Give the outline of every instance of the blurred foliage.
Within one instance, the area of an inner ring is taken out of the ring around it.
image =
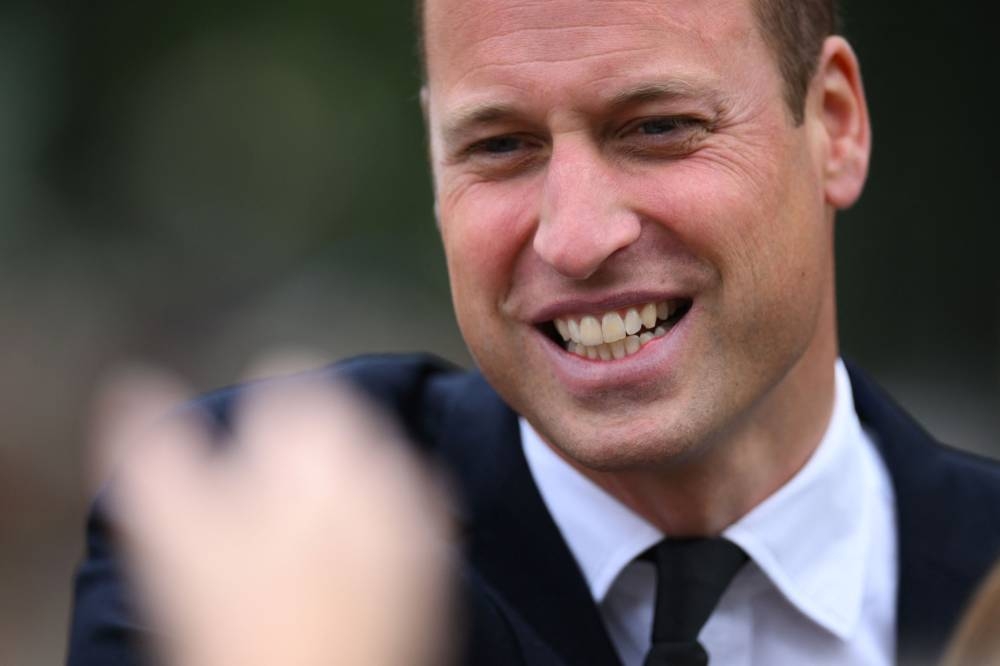
[[[36,272],[73,267],[106,287],[106,300],[120,309],[133,349],[190,368],[183,352],[189,332],[201,331],[276,285],[305,271],[329,270],[339,291],[356,281],[392,284],[405,275],[406,284],[442,300],[447,287],[433,223],[418,101],[418,82],[410,15],[386,3],[170,3],[104,2],[58,6],[29,3],[5,9],[5,55],[4,98],[15,101],[4,120],[6,155],[3,183],[5,272],[37,280]]]

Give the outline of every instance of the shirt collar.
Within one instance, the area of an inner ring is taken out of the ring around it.
[[[522,444],[528,465],[547,507],[580,567],[594,599],[601,602],[620,573],[635,557],[663,538],[662,532],[575,469],[553,452],[522,416],[519,420]]]
[[[781,594],[804,615],[841,638],[849,637],[859,618],[864,594],[865,565],[870,539],[872,473],[862,445],[868,440],[854,409],[849,377],[843,363],[838,360],[835,371],[836,384],[834,408],[828,428],[814,454],[795,476],[764,501],[724,531],[724,536],[741,546]],[[577,561],[596,601],[602,602],[618,575],[634,558],[664,537],[662,532],[563,461],[544,442],[525,419],[520,418],[520,432],[526,459],[543,499]]]

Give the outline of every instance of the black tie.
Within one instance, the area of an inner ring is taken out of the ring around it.
[[[708,654],[698,640],[698,635],[734,576],[748,559],[742,549],[726,539],[717,538],[665,539],[640,556],[655,563],[657,570],[657,586],[651,646],[643,666],[704,666],[708,664]]]

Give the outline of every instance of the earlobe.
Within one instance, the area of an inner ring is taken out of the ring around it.
[[[826,148],[822,155],[822,171],[826,198],[829,204],[838,209],[848,208],[859,198],[867,176],[871,145],[871,128],[858,60],[848,42],[840,36],[828,37],[824,45],[814,83],[814,109],[821,124]]]

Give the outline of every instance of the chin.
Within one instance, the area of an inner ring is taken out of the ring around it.
[[[585,418],[562,423],[546,424],[531,420],[536,429],[562,457],[575,465],[599,472],[614,472],[639,469],[667,469],[682,464],[698,453],[698,438],[691,435],[688,428],[659,424],[655,427],[639,427],[633,422],[624,427],[620,424],[597,424]]]

